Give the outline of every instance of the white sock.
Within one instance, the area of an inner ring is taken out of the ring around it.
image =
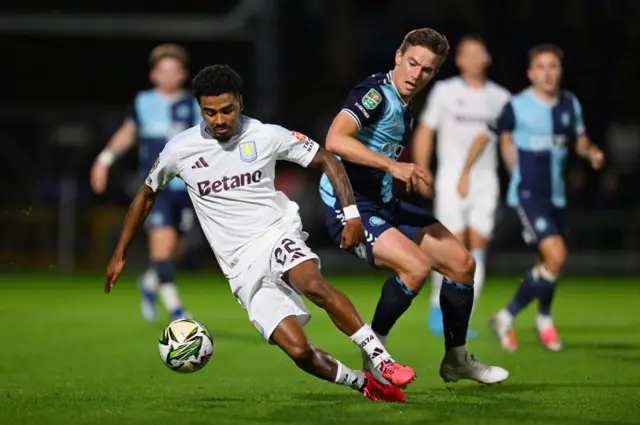
[[[366,353],[372,361],[374,367],[378,368],[384,360],[393,360],[385,348],[383,344],[373,331],[370,326],[365,324],[365,325],[349,338],[354,342],[355,345]]]
[[[152,268],[148,268],[141,276],[141,281],[143,289],[148,292],[155,293],[158,291],[159,284],[159,280],[156,273]]]
[[[497,314],[497,318],[501,321],[506,323],[509,326],[511,326],[513,322],[513,316],[504,308],[502,308]]]
[[[431,271],[431,292],[430,307],[436,307],[440,305],[440,294],[442,283],[443,276],[439,273],[435,271]]]
[[[474,249],[470,251],[476,263],[476,267],[474,277],[474,308],[477,303],[483,287],[485,278],[485,251],[480,249]]]
[[[538,330],[542,330],[548,327],[553,325],[553,320],[550,316],[539,314],[538,314],[536,318],[536,326]]]
[[[173,312],[179,308],[181,308],[181,301],[179,298],[176,285],[170,282],[166,282],[159,286],[159,293],[163,303],[165,307],[169,312]]]
[[[342,364],[340,361],[334,359],[338,365],[338,369],[337,374],[335,379],[335,383],[347,386],[357,390],[361,389],[364,384],[365,384],[366,378],[365,374],[361,371],[355,371]]]

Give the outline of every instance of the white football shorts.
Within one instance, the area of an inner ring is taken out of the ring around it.
[[[234,296],[247,312],[250,320],[253,325],[268,342],[274,331],[281,321],[289,316],[295,316],[302,326],[306,325],[311,318],[310,314],[298,292],[282,280],[282,276],[288,271],[297,265],[308,260],[313,260],[320,264],[319,257],[304,243],[308,235],[301,231],[301,225],[298,220],[290,230],[283,232],[273,232],[273,236],[262,237],[256,244],[261,245],[249,249],[247,253],[258,253],[254,262],[246,269],[239,274],[229,279],[230,285]]]
[[[458,193],[456,185],[437,185],[434,202],[434,213],[437,219],[454,234],[462,232],[468,229],[472,229],[484,238],[489,239],[493,231],[495,223],[495,216],[499,195],[499,182],[486,181],[486,184],[471,190],[466,198],[461,198]]]

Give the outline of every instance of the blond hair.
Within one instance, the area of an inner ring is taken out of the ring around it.
[[[187,67],[189,58],[186,49],[176,44],[163,44],[155,47],[151,52],[149,58],[150,63],[151,67],[155,67],[162,59],[167,58],[173,58],[179,61],[183,67]]]

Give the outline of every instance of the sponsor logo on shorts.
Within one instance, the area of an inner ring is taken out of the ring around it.
[[[264,330],[263,328],[257,321],[253,320],[251,322],[254,328],[264,337]]]
[[[541,217],[536,219],[534,225],[535,229],[539,232],[544,232],[546,229],[547,231],[548,225],[547,220]]]
[[[370,225],[376,227],[385,224],[385,220],[377,216],[371,216],[369,220]]]
[[[160,226],[164,224],[165,220],[164,219],[164,215],[161,213],[157,212],[151,214],[148,219],[149,220],[149,224],[153,226]]]

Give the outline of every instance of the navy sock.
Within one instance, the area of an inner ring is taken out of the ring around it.
[[[151,264],[156,273],[158,277],[160,284],[169,283],[173,283],[175,278],[175,269],[173,263],[169,261],[155,261]]]
[[[556,281],[552,281],[548,280],[541,276],[536,283],[536,296],[538,300],[539,306],[539,314],[549,316],[550,312],[551,305],[554,297],[556,286]]]
[[[386,336],[399,318],[408,308],[415,297],[418,293],[408,288],[396,274],[386,280],[383,286],[381,296],[378,302],[371,325],[373,331],[379,335]]]
[[[445,342],[445,348],[448,350],[454,347],[464,346],[466,343],[466,337],[474,299],[474,289],[473,285],[456,283],[447,278],[443,278],[440,296],[440,304],[442,311]]]
[[[520,284],[516,293],[510,303],[508,304],[507,309],[512,316],[514,317],[533,300],[536,295],[536,287],[537,283],[535,278],[533,277],[532,270],[529,270],[525,275]]]

